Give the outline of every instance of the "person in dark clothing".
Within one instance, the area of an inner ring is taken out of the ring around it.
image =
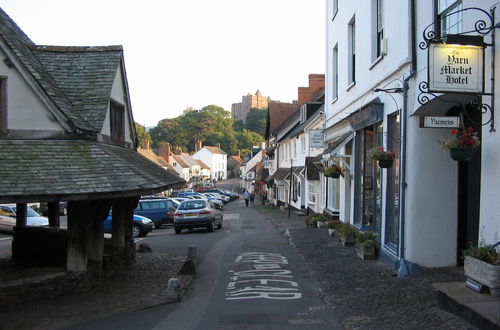
[[[254,195],[253,191],[251,194],[250,192],[250,205],[253,206],[254,206],[255,193]]]
[[[248,207],[250,199],[251,193],[247,190],[245,190],[244,195],[244,196],[246,207]]]

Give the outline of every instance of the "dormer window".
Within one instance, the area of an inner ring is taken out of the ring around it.
[[[7,78],[5,77],[0,76],[0,135],[7,134]]]
[[[306,121],[307,119],[307,104],[303,104],[300,109],[300,123],[302,123]]]
[[[110,120],[111,140],[113,143],[120,144],[124,143],[124,138],[125,124],[124,117],[125,107],[117,102],[111,101],[110,104]]]

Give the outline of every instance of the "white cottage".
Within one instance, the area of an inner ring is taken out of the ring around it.
[[[223,180],[227,179],[227,153],[222,150],[219,145],[215,146],[203,146],[191,156],[195,159],[199,159],[211,169],[211,179],[219,180]]]

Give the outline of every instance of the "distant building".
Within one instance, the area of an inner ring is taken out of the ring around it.
[[[250,109],[254,108],[259,109],[267,109],[270,98],[262,95],[260,91],[261,90],[257,90],[255,95],[248,94],[242,97],[242,103],[233,103],[231,109],[232,118],[236,121],[239,120],[245,122]]]
[[[222,180],[227,179],[227,153],[220,148],[220,143],[216,146],[202,146],[202,142],[198,141],[196,149],[197,151],[191,156],[195,159],[199,159],[211,169],[211,179]]]

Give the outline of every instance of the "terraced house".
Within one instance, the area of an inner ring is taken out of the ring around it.
[[[40,264],[65,264],[68,271],[85,271],[90,264],[96,269],[101,269],[104,257],[103,222],[113,207],[113,255],[122,257],[127,260],[133,259],[132,219],[133,211],[141,195],[152,194],[184,182],[181,178],[156,165],[136,152],[137,145],[122,46],[98,47],[73,47],[36,45],[5,12],[0,9],[0,148],[2,156],[0,170],[0,203],[16,203],[18,211],[13,244],[13,259],[33,262]],[[49,202],[49,228],[26,227],[26,206],[28,202]],[[68,230],[59,229],[58,201],[66,201],[68,206]]]

